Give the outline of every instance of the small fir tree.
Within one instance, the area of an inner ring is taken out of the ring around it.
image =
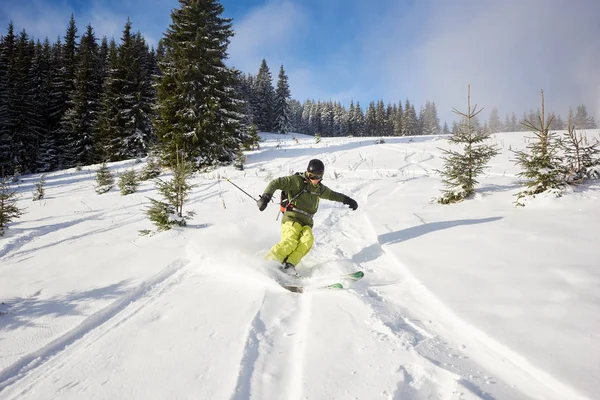
[[[600,178],[600,144],[597,140],[590,145],[586,137],[581,134],[578,135],[573,124],[573,117],[572,112],[569,115],[567,134],[565,138],[560,140],[560,147],[563,152],[566,165],[567,173],[566,181],[570,184],[577,184],[582,183],[589,178]]]
[[[527,195],[534,195],[550,190],[558,190],[559,194],[564,186],[565,176],[565,171],[558,151],[560,143],[555,132],[551,132],[549,128],[555,115],[546,118],[545,114],[544,95],[542,90],[542,106],[541,113],[537,118],[537,123],[532,120],[527,120],[522,123],[525,127],[533,132],[535,136],[527,146],[527,151],[515,151],[516,158],[515,162],[524,170],[516,175],[525,178],[529,180],[525,182],[527,189],[518,193],[517,198],[516,205],[524,206],[522,199]]]
[[[131,194],[136,192],[139,185],[139,181],[134,170],[132,169],[121,174],[118,184],[120,191],[122,195],[126,195]]]
[[[314,135],[315,139],[315,143],[317,144],[321,142],[321,135],[318,133],[317,133]]]
[[[43,199],[45,195],[45,187],[44,189],[45,181],[45,175],[41,175],[40,179],[41,180],[36,183],[36,189],[34,193],[33,194],[33,201],[37,201]]]
[[[96,172],[96,180],[97,184],[96,191],[99,195],[107,192],[111,190],[114,185],[114,178],[105,162],[103,162],[100,168]]]
[[[439,172],[442,177],[442,181],[447,188],[442,197],[438,199],[438,203],[447,204],[461,201],[474,193],[478,182],[477,177],[483,172],[491,158],[497,155],[499,151],[495,146],[482,143],[490,138],[490,134],[483,130],[476,130],[472,123],[474,119],[483,109],[477,110],[477,105],[471,108],[470,84],[468,90],[468,110],[465,114],[455,109],[452,111],[462,118],[462,122],[449,139],[450,143],[463,146],[463,151],[459,152],[451,150],[439,149],[447,156],[442,158],[444,162],[444,170]]]
[[[173,225],[182,226],[187,226],[187,220],[192,218],[195,214],[192,210],[184,215],[183,210],[183,206],[193,186],[189,182],[193,172],[193,164],[188,161],[180,161],[178,156],[176,165],[173,169],[173,179],[168,182],[163,181],[159,179],[156,180],[157,189],[163,197],[164,201],[160,201],[150,198],[151,205],[146,211],[146,215],[155,225],[159,231],[169,230]]]
[[[142,170],[139,175],[139,180],[144,181],[158,177],[161,173],[161,171],[158,157],[154,155],[149,155],[146,164]]]
[[[251,150],[259,149],[260,147],[260,137],[258,134],[257,126],[253,123],[252,123],[249,129],[249,134],[247,139],[245,140],[244,145],[244,149],[248,151]]]
[[[234,163],[234,168],[238,170],[243,171],[246,158],[242,150],[240,149],[239,149],[236,155],[236,159]]]
[[[24,212],[22,209],[18,208],[16,204],[17,200],[16,191],[10,189],[9,183],[3,172],[0,187],[0,236],[4,236],[8,224],[21,216]]]

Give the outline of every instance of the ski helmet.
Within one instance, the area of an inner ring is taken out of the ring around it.
[[[311,172],[311,173],[319,175],[323,175],[324,173],[325,166],[324,166],[323,162],[317,159],[311,159],[307,167],[307,172]]]

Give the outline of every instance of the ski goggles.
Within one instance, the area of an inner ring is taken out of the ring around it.
[[[311,180],[322,180],[323,176],[322,174],[316,174],[311,172],[307,172],[307,178]]]

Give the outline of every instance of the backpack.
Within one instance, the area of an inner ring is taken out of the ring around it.
[[[285,211],[294,209],[291,203],[301,196],[305,192],[307,191],[308,183],[303,179],[304,183],[304,187],[293,197],[289,199],[289,192],[281,190],[280,205],[280,209],[281,213],[285,213]],[[293,175],[304,175],[300,172],[297,172]]]

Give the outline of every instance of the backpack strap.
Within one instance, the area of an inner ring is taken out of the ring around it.
[[[303,193],[307,192],[308,186],[308,182],[302,177],[304,184],[303,188],[294,196],[291,199],[289,196],[289,192],[285,194],[287,194],[287,199],[282,199],[280,206],[281,213],[285,213],[285,211],[293,210],[296,212],[312,217],[314,215],[305,211],[298,209],[293,206],[292,202],[299,198]],[[295,175],[303,175],[299,172],[296,172]]]

